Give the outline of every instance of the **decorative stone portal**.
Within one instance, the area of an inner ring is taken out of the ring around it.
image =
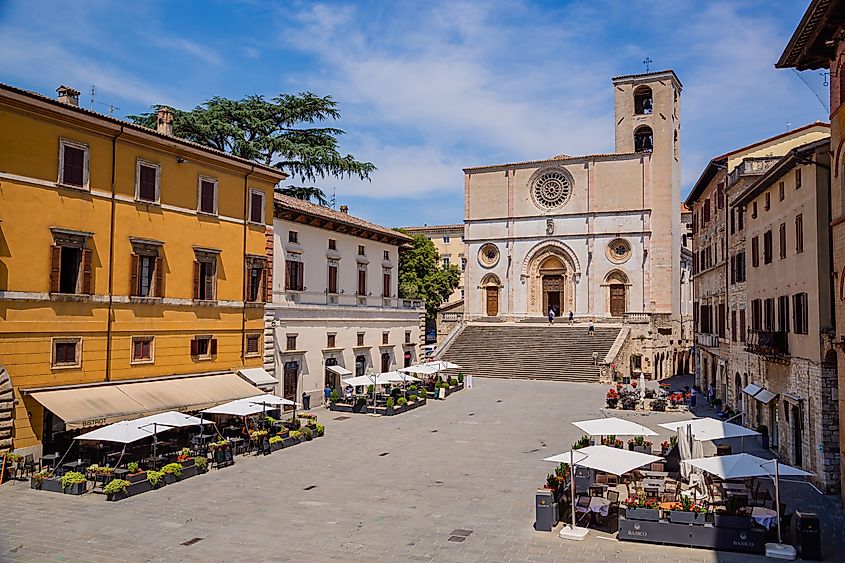
[[[483,309],[488,317],[493,317],[498,316],[499,310],[499,298],[501,283],[500,279],[493,273],[485,275],[478,289],[482,289]]]
[[[550,308],[554,307],[556,315],[565,315],[570,311],[575,311],[575,284],[580,273],[575,255],[569,247],[558,241],[550,241],[537,246],[527,255],[521,276],[523,283],[527,284],[529,293],[528,312],[546,316]]]
[[[0,451],[9,450],[12,445],[12,437],[14,398],[13,393],[13,389],[9,374],[4,367],[0,364]]]

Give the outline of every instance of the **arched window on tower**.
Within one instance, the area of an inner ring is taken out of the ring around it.
[[[635,114],[652,114],[653,100],[652,91],[650,87],[646,86],[640,86],[634,90],[634,110]]]
[[[647,126],[641,126],[634,131],[634,148],[635,152],[652,152],[653,148],[653,133],[651,128]]]

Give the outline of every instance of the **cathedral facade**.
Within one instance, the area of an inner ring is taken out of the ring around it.
[[[682,291],[682,237],[680,185],[680,97],[682,85],[672,70],[613,78],[615,99],[615,153],[578,156],[563,155],[541,160],[465,168],[465,237],[467,256],[464,310],[468,320],[494,316],[507,320],[543,316],[553,309],[557,315],[613,320],[636,314],[659,314],[670,325],[680,320],[684,308]]]

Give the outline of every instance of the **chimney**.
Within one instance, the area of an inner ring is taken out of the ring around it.
[[[68,86],[60,85],[57,89],[58,96],[57,98],[59,102],[78,107],[79,105],[79,98],[80,92]]]
[[[348,214],[349,209],[347,205],[341,205],[339,209],[341,213]]]
[[[171,109],[165,106],[160,106],[157,111],[157,124],[156,128],[159,133],[170,136],[173,136],[173,113]]]

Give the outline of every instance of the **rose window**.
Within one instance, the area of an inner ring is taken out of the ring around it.
[[[479,260],[482,266],[489,268],[495,266],[499,259],[499,249],[495,244],[489,243],[485,243],[479,251]]]
[[[542,209],[551,210],[561,207],[566,203],[571,195],[572,189],[572,183],[568,175],[562,171],[558,170],[553,170],[542,174],[533,181],[532,190],[532,195],[536,205]]]

